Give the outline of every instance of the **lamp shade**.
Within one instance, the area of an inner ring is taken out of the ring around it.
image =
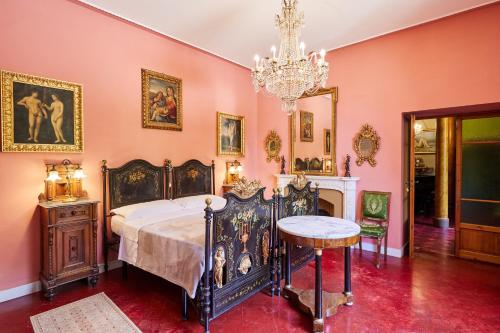
[[[53,168],[52,170],[48,172],[48,175],[46,179],[48,181],[53,181],[60,180],[61,178],[58,173],[58,171]]]
[[[86,176],[82,168],[80,167],[79,167],[74,171],[73,178],[78,179],[86,178]]]

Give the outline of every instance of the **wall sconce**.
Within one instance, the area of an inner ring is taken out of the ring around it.
[[[239,181],[241,172],[242,172],[242,166],[240,162],[236,160],[232,161],[230,161],[226,162],[226,177],[225,184],[232,184],[238,181]]]
[[[59,164],[46,164],[47,176],[45,180],[45,193],[41,193],[38,198],[40,202],[49,201],[73,202],[83,198],[87,198],[88,196],[86,191],[82,189],[82,179],[87,177],[79,164],[73,164],[70,160],[66,159]]]

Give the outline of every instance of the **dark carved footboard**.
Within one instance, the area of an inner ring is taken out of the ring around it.
[[[279,214],[278,219],[284,218],[289,216],[306,215],[318,215],[318,202],[319,192],[318,188],[311,190],[311,183],[309,182],[301,189],[297,188],[291,184],[287,185],[287,196],[278,196],[278,208]],[[314,258],[314,249],[305,247],[293,246],[291,249],[291,271],[295,271],[305,265],[306,263]]]
[[[199,307],[202,311],[202,320],[207,331],[209,320],[215,318],[259,291],[271,285],[272,281],[270,264],[271,260],[273,212],[273,201],[263,199],[264,188],[262,188],[251,197],[243,199],[231,193],[226,196],[227,204],[222,210],[212,211],[209,199],[205,211],[207,235],[206,264],[212,259],[212,271],[207,264],[203,281],[203,286],[199,289],[198,296],[203,298],[198,300]],[[212,229],[212,241],[210,241],[210,229]]]

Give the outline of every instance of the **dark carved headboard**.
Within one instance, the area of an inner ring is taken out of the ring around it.
[[[106,203],[106,183],[108,183],[109,197],[109,208],[112,209],[123,206],[132,204],[164,199],[166,198],[165,191],[166,166],[155,166],[145,160],[139,159],[134,159],[117,168],[107,168],[104,160],[102,166],[104,185],[103,189],[104,201]]]
[[[168,163],[167,168],[169,171],[167,176],[172,178],[171,182],[167,182],[172,184],[171,193],[168,198],[174,199],[189,196],[208,194],[214,194],[215,189],[214,180],[214,162],[212,161],[211,165],[205,165],[198,160],[192,159],[179,166],[173,167]]]

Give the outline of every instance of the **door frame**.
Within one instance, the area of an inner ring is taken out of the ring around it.
[[[405,112],[402,113],[403,121],[402,136],[402,163],[405,163],[404,154],[411,153],[408,160],[409,166],[409,192],[408,203],[405,204],[404,192],[401,198],[402,208],[406,204],[408,205],[408,218],[409,224],[408,233],[408,254],[411,259],[414,255],[414,183],[415,179],[414,156],[414,133],[413,128],[415,120],[432,118],[478,116],[476,117],[499,114],[500,110],[500,102],[491,103],[472,105],[444,108]],[[409,136],[410,137],[409,148],[409,152],[405,150],[404,139]],[[411,122],[409,128],[410,133],[405,132],[405,121]],[[405,190],[405,175],[402,171],[402,189]],[[456,255],[457,237],[455,233],[455,246],[454,251]],[[455,197],[459,191],[455,189]],[[402,165],[403,171],[406,166]],[[404,216],[402,216],[402,221],[404,221]],[[406,235],[402,235],[404,240]],[[402,209],[402,214],[404,209]]]

